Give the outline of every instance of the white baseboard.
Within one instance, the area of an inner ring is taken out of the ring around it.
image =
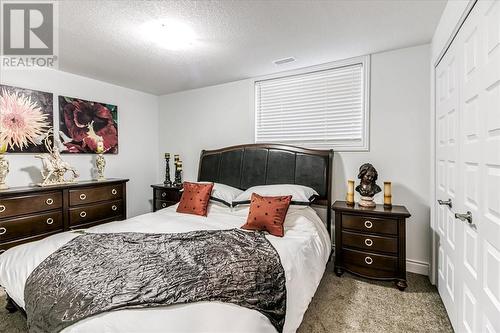
[[[428,276],[429,274],[429,263],[411,259],[407,259],[406,262],[406,268],[408,272],[410,272],[414,273]]]

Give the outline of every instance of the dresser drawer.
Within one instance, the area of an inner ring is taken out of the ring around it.
[[[13,197],[4,199],[0,199],[0,218],[5,218],[15,216],[56,209],[62,207],[62,196],[61,192],[50,192],[41,194]]]
[[[115,184],[117,185],[112,185],[93,187],[89,187],[74,189],[69,191],[69,202],[70,206],[74,206],[87,204],[97,202],[113,200],[121,199],[123,197],[123,193],[122,184]]]
[[[397,220],[374,218],[370,217],[353,215],[343,214],[342,217],[342,228],[354,230],[371,233],[378,233],[392,235],[397,235],[398,233]]]
[[[360,251],[344,248],[342,248],[343,254],[343,261],[347,268],[348,266],[355,267],[361,267],[374,270],[375,273],[381,270],[389,272],[393,274],[397,269],[397,257],[378,254],[373,253],[369,252]]]
[[[40,240],[51,235],[59,233],[61,231],[52,231],[54,232],[49,232],[45,234],[33,236],[16,240],[0,243],[0,255],[8,249],[22,244],[35,241]]]
[[[346,231],[342,231],[342,243],[344,246],[367,250],[371,251],[384,252],[393,254],[397,254],[398,248],[398,243],[397,238],[379,236],[367,234],[363,234]]]
[[[63,220],[61,211],[54,211],[41,214],[16,218],[6,219],[0,222],[0,242],[27,237],[35,235],[42,234],[58,230],[62,232],[63,226]]]
[[[155,198],[156,200],[169,201],[177,202],[179,201],[181,196],[181,191],[163,190],[159,189],[155,189]],[[159,208],[162,206],[156,206]]]
[[[120,216],[124,216],[123,207],[123,202],[124,201],[120,200],[110,202],[98,204],[82,206],[70,209],[70,219],[69,223],[71,227],[77,226],[101,220],[105,220]]]

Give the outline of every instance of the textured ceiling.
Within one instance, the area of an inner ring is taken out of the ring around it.
[[[446,0],[324,1],[119,1],[104,0],[98,1],[64,0],[59,3],[60,45],[59,69],[69,72],[159,95],[283,71],[381,51],[430,42]],[[198,38],[189,48],[179,51],[172,51],[161,48],[141,34],[141,25],[151,20],[164,18],[182,20],[192,27]],[[296,62],[278,66],[271,61],[290,56],[296,57]]]

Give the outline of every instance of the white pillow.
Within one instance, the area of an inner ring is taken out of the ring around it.
[[[314,198],[314,196],[318,196],[318,193],[313,189],[309,187],[301,185],[289,184],[279,184],[275,185],[269,185],[255,186],[248,189],[236,197],[232,202],[233,207],[240,204],[246,204],[250,203],[252,192],[262,196],[283,196],[292,195],[292,200],[291,204],[305,205],[309,205]]]
[[[219,183],[214,183],[210,199],[216,201],[220,202],[226,205],[227,206],[231,207],[231,204],[236,197],[237,197],[244,192],[243,191],[237,188],[227,185]]]

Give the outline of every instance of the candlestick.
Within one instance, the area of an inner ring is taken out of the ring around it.
[[[175,163],[174,161],[175,167],[175,171],[174,186],[180,187],[182,184],[182,162],[179,157],[179,155],[174,155],[174,157]]]
[[[348,180],[348,188],[346,198],[346,203],[349,205],[354,205],[354,180]]]
[[[166,162],[165,171],[165,178],[164,185],[168,186],[172,186],[172,182],[170,176],[170,166],[169,168],[170,153],[165,153],[165,164]]]
[[[384,208],[392,208],[392,197],[391,182],[384,182]]]

